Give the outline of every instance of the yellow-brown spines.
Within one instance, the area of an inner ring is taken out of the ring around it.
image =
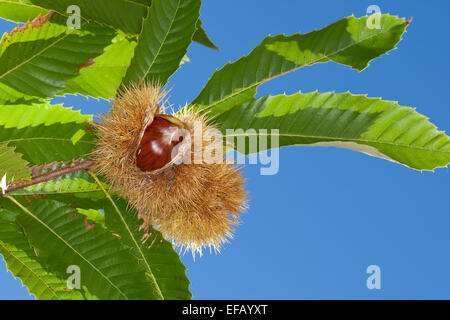
[[[163,235],[177,245],[201,254],[202,247],[207,246],[219,249],[226,240],[231,237],[235,226],[239,224],[241,213],[245,210],[247,198],[241,173],[235,166],[224,163],[208,164],[204,162],[196,163],[192,161],[176,162],[182,158],[193,160],[195,156],[194,139],[182,139],[176,144],[181,148],[175,152],[177,159],[159,161],[158,165],[146,167],[137,164],[137,155],[146,130],[156,118],[163,123],[158,126],[183,128],[190,136],[194,136],[194,126],[200,124],[203,139],[200,153],[213,143],[222,148],[222,142],[208,140],[204,134],[215,127],[208,124],[205,117],[185,108],[172,117],[159,113],[164,110],[165,94],[159,86],[145,85],[134,85],[120,94],[110,111],[102,116],[100,122],[96,124],[98,144],[92,155],[96,163],[95,168],[98,173],[103,175],[115,188],[120,189],[129,201],[138,211],[145,229],[153,226],[161,231]],[[144,143],[151,143],[151,138]],[[170,124],[164,123],[166,119]]]

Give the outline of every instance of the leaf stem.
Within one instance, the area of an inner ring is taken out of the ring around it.
[[[88,170],[93,166],[94,162],[92,161],[83,161],[78,163],[49,172],[35,177],[28,181],[20,181],[10,184],[5,192],[8,193],[20,189],[37,184],[44,182],[75,172],[79,171]]]

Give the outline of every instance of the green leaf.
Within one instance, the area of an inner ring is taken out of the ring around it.
[[[6,182],[8,183],[14,181],[27,180],[31,180],[31,170],[28,166],[28,162],[22,159],[22,155],[15,152],[15,147],[8,147],[6,142],[0,142],[0,180],[6,173]]]
[[[90,192],[92,193],[72,193],[74,194],[66,193],[53,193],[48,194],[42,193],[37,195],[39,198],[42,194],[47,200],[54,200],[59,202],[64,203],[72,207],[77,209],[92,210],[103,210],[104,206],[104,201],[105,197],[102,191],[97,192],[99,193]],[[10,193],[13,195],[16,193]]]
[[[125,200],[114,201],[109,197],[110,201],[106,202],[104,209],[107,229],[112,231],[120,235],[123,242],[132,249],[132,251],[146,270],[153,275],[165,299],[182,299],[184,300],[193,298],[188,288],[190,283],[185,273],[186,268],[182,263],[178,255],[173,248],[172,244],[163,238],[160,232],[152,229],[148,232],[139,229],[141,222],[137,217],[137,212],[134,210],[127,210],[128,205]],[[146,239],[143,244],[143,239]]]
[[[147,16],[148,10],[154,2],[150,0],[79,0],[75,2],[72,0],[25,0],[24,7],[28,8],[31,4],[56,11],[62,15],[69,16],[66,12],[68,7],[75,4],[80,7],[81,14],[81,18],[85,20],[101,24],[113,29],[122,31],[130,35],[140,35],[142,28],[142,22]],[[216,50],[216,46],[211,42],[200,22],[193,39],[201,44]],[[36,15],[28,15],[22,14],[22,19],[18,19],[15,14],[8,14],[14,9],[10,9],[5,6],[7,9],[6,14],[0,13],[1,16],[16,22],[23,22],[33,19]],[[17,0],[8,0],[5,2],[17,2]]]
[[[11,194],[16,195],[46,195],[59,194],[57,195],[66,194],[73,197],[80,196],[87,196],[93,199],[103,199],[104,197],[100,189],[86,171],[78,171],[60,177],[55,179],[33,185],[20,190],[12,191]]]
[[[332,61],[350,66],[358,70],[363,70],[371,60],[395,48],[408,24],[405,19],[385,14],[381,16],[380,29],[368,29],[367,24],[368,17],[356,18],[352,16],[340,20],[322,29],[304,34],[295,34],[290,36],[280,35],[266,37],[249,55],[225,66],[214,73],[204,88],[191,104],[200,109],[208,108],[212,115],[250,100],[255,96],[257,88],[260,84],[273,78],[305,66],[317,63]]]
[[[219,49],[211,40],[202,26],[202,21],[198,19],[197,24],[197,29],[193,37],[193,41],[197,42],[205,46],[215,50],[219,50]]]
[[[48,272],[40,262],[34,250],[30,245],[21,227],[14,222],[4,220],[0,217],[0,253],[5,261],[7,267],[15,277],[19,277],[30,293],[34,294],[37,300],[55,300],[84,299],[80,291],[67,289],[67,277],[59,277],[54,273]],[[0,210],[0,216],[3,214]]]
[[[45,101],[45,99],[36,97],[29,95],[24,94],[24,93],[14,89],[0,82],[0,105],[9,104],[24,104],[37,103],[41,103]]]
[[[10,147],[14,146],[17,152],[21,153],[24,159],[33,165],[48,163],[55,161],[68,161],[85,156],[92,150],[94,135],[88,130],[88,126],[92,120],[92,116],[85,115],[81,115],[79,111],[74,111],[69,108],[65,108],[61,105],[50,105],[47,101],[46,103],[26,105],[6,105],[0,106],[0,142],[6,142]]]
[[[185,268],[170,242],[166,241],[158,231],[152,229],[149,233],[139,229],[141,223],[137,218],[137,212],[130,209],[124,199],[113,200],[117,195],[107,193],[105,189],[98,195],[93,193],[100,187],[89,186],[84,190],[83,185],[90,183],[93,179],[88,179],[86,172],[76,172],[81,179],[74,180],[74,173],[65,176],[61,181],[66,181],[68,187],[62,185],[59,193],[53,193],[53,185],[59,185],[58,181],[40,184],[18,191],[11,192],[13,196],[21,195],[40,196],[45,195],[46,199],[52,199],[69,204],[72,207],[77,208],[77,211],[97,223],[103,225],[106,217],[106,226],[108,230],[119,236],[123,244],[131,248],[131,252],[135,255],[143,267],[156,281],[164,299],[190,299],[192,296],[188,289],[190,283],[185,274]],[[106,215],[100,214],[99,209],[103,209]],[[79,187],[82,191],[78,192],[75,187]],[[103,188],[107,188],[106,184],[102,184]],[[45,187],[45,184],[50,184],[50,187]],[[148,240],[142,242],[145,236]],[[85,182],[80,185],[80,181]]]
[[[30,0],[0,0],[0,16],[4,19],[9,20],[13,22],[26,22],[32,20],[40,14],[42,16],[46,15],[50,10],[33,5]]]
[[[213,121],[220,124],[226,138],[231,142],[239,136],[255,137],[259,134],[268,135],[268,148],[276,147],[271,142],[271,129],[276,129],[280,131],[272,133],[279,137],[279,146],[296,145],[309,145],[342,147],[366,153],[370,155],[401,163],[409,167],[420,170],[432,170],[438,167],[446,167],[450,161],[450,138],[440,131],[424,117],[411,108],[399,106],[397,102],[383,101],[378,98],[368,98],[362,95],[353,95],[349,93],[299,93],[289,96],[282,95],[274,96],[267,96],[233,107],[217,116]],[[250,153],[247,142],[246,146],[237,144],[237,150],[243,153]],[[225,130],[239,128],[243,130],[234,132]],[[267,134],[259,129],[268,129]]]
[[[124,77],[134,53],[136,42],[127,40],[122,34],[115,38],[110,46],[106,47],[103,54],[94,59],[94,64],[91,66],[82,70],[79,76],[68,81],[66,89],[63,93],[80,94],[97,98],[106,98],[104,99],[114,98],[116,92]]]
[[[93,64],[87,68],[83,68],[76,77],[69,79],[64,90],[57,93],[57,95],[62,95],[68,93],[73,94],[77,93],[92,97],[109,99],[113,98],[130,64],[131,59],[134,54],[134,49],[137,43],[131,40],[128,36],[119,31],[120,34],[114,39],[112,44],[105,49],[103,54],[90,60]],[[22,2],[15,0],[7,0],[0,3],[0,8],[4,8],[4,11],[0,10],[0,15],[7,19],[18,22],[23,22],[34,19],[38,14],[45,15],[50,10],[37,6],[37,4],[44,5],[48,8],[52,8],[65,18],[57,21],[52,21],[52,23],[59,23],[61,28],[65,27],[65,22],[69,15],[65,10],[69,2],[49,2],[35,1],[35,5],[29,0]],[[28,96],[5,85],[0,82],[0,103],[4,103],[8,101],[24,102],[24,100],[31,100],[33,96]],[[211,42],[202,26],[200,21],[198,21],[194,39],[204,45],[213,48],[217,47]],[[142,22],[146,16],[151,1],[142,0],[141,3],[129,3],[128,6],[137,6],[141,7],[145,4],[145,12],[136,16],[135,21],[139,21],[139,29],[131,36],[136,36],[141,32],[142,26]],[[101,23],[95,16],[103,11],[96,11],[90,10],[93,4],[89,3],[88,13],[93,16],[83,20],[82,30],[84,30],[86,24]],[[102,24],[106,26],[118,30],[123,30],[114,21],[110,21],[111,23]],[[130,19],[130,11],[125,18],[124,13],[117,10],[121,15],[122,19]],[[83,13],[85,4],[81,2],[82,18],[87,17]],[[95,5],[100,7],[106,4],[101,2],[95,2]],[[112,17],[102,17],[108,19]],[[110,5],[113,3],[109,3],[105,5]]]
[[[84,26],[83,31],[70,30],[64,25],[60,25],[55,21],[60,21],[63,17],[49,14],[43,18],[15,29],[9,34],[4,35],[0,44],[0,83],[27,95],[45,98],[53,96],[64,89],[68,80],[75,77],[79,74],[79,70],[89,65],[93,62],[89,60],[101,54],[104,47],[110,44],[114,34],[111,30],[93,26]]]
[[[49,200],[55,200],[69,205],[78,209],[97,209],[95,210],[103,209],[104,205],[103,201],[107,198],[102,190],[88,172],[84,171],[76,171],[52,180],[40,183],[21,189],[16,190],[9,193],[14,196],[23,196],[29,199],[35,198],[39,199],[44,197]],[[52,171],[63,166],[57,163],[55,164],[43,165],[46,167],[50,166]],[[101,185],[106,189],[111,189],[105,182]],[[110,190],[110,194],[115,196],[119,194],[119,191],[111,192]],[[49,171],[44,170],[35,174],[39,175]],[[36,166],[32,170],[36,172]]]
[[[97,185],[90,182],[84,179],[74,178],[68,178],[66,175],[65,177],[41,183],[25,188],[25,190],[21,192],[17,192],[16,194],[21,194],[25,195],[28,194],[32,195],[33,194],[37,195],[42,194],[48,195],[49,194],[70,194],[74,196],[81,193],[86,194],[96,194],[99,189]]]
[[[93,1],[89,0],[79,0],[75,1],[71,0],[27,0],[37,6],[53,10],[59,13],[59,14],[69,16],[67,13],[67,8],[72,5],[77,5],[80,9],[81,18],[84,20],[90,21],[101,24],[114,29],[119,29],[130,34],[139,34],[141,27],[141,21],[146,16],[147,10],[147,5],[131,0],[97,0]]]
[[[51,200],[33,200],[31,204],[26,208],[22,206],[24,213],[17,217],[17,221],[24,229],[32,245],[38,249],[40,259],[47,269],[60,276],[64,276],[68,266],[75,265],[79,267],[81,272],[81,281],[82,287],[81,292],[96,296],[100,299],[158,299],[162,298],[155,283],[147,276],[145,271],[131,253],[127,247],[123,246],[117,238],[99,225],[93,226],[88,220],[86,216],[81,215],[71,207],[59,202]]]
[[[196,24],[199,17],[199,11],[202,0],[153,0],[148,16],[144,21],[143,28],[139,38],[135,53],[130,66],[124,79],[124,84],[128,84],[131,82],[138,82],[142,79],[151,80],[157,80],[164,85],[171,74],[177,70],[183,57],[186,53],[196,28]]]

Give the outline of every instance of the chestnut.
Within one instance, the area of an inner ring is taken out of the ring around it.
[[[179,120],[172,116],[159,114],[155,116],[151,124],[147,126],[142,137],[138,148],[136,152],[136,164],[139,169],[146,172],[154,171],[162,168],[172,161],[173,157],[178,153],[178,149],[184,138],[184,124]]]

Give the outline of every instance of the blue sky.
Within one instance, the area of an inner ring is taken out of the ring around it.
[[[280,150],[280,170],[276,176],[260,176],[258,166],[250,165],[244,169],[251,200],[243,225],[238,228],[235,238],[219,255],[207,253],[194,261],[188,253],[182,257],[192,283],[191,290],[198,299],[450,299],[450,256],[448,252],[450,241],[450,174],[447,168],[439,169],[434,173],[414,171],[403,166],[347,150],[334,148],[288,147]],[[375,3],[385,13],[414,18],[397,50],[372,62],[369,68],[359,73],[345,66],[329,63],[308,67],[269,82],[259,88],[258,95],[318,91],[366,93],[370,96],[399,101],[401,105],[415,107],[441,129],[450,132],[450,103],[447,97],[450,66],[448,55],[450,48],[448,15],[450,3],[442,0],[416,1],[398,0],[394,1],[332,0],[312,1],[276,0],[218,1],[205,1],[201,12],[204,26],[221,51],[216,52],[195,44],[190,47],[188,55],[192,62],[184,65],[170,80],[172,88],[170,102],[175,106],[183,105],[195,97],[215,69],[246,54],[268,34],[306,32],[323,27],[340,18],[353,14],[357,16],[365,15],[368,6]],[[26,289],[6,271],[5,264],[0,261],[0,299],[31,299]],[[79,97],[69,97],[64,102],[82,109],[83,113],[96,113],[108,105]],[[377,264],[381,269],[381,290],[368,290],[366,286],[366,267]],[[12,24],[0,22],[1,33],[12,28]]]

